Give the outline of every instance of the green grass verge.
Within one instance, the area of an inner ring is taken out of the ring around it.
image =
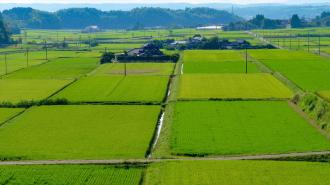
[[[330,163],[291,162],[256,161],[185,161],[183,162],[178,162],[156,163],[151,165],[147,170],[145,181],[145,185],[163,185],[167,184],[176,185],[222,184],[231,185],[279,185],[283,184],[288,185],[326,185],[330,180],[329,174],[330,172]]]
[[[174,105],[173,120],[170,132],[171,134],[169,142],[170,142],[171,153],[181,155],[232,155],[247,154],[247,155],[297,152],[316,151],[330,150],[330,142],[305,120],[301,117],[289,107],[287,102],[275,101],[240,101],[224,102],[221,101],[217,102],[179,102]]]
[[[150,141],[152,139],[160,110],[160,106],[119,106],[89,105],[81,105],[69,106],[48,106],[32,107],[23,114],[0,127],[0,156],[1,160],[20,159],[101,159],[126,158],[143,158],[148,150]]]
[[[98,185],[105,184],[113,184],[134,185],[138,185],[142,174],[143,168],[140,167],[136,168],[132,167],[128,168],[116,166],[98,165],[32,165],[30,166],[0,166],[0,184],[47,184],[52,185],[61,184],[65,185],[74,184]]]

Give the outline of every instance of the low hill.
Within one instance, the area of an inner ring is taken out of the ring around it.
[[[14,8],[12,9],[3,11],[4,19],[21,27],[39,29],[81,29],[90,25],[97,25],[104,29],[131,29],[137,27],[189,27],[201,25],[221,24],[225,24],[242,20],[243,19],[226,11],[207,8],[189,8],[182,10],[175,10],[160,8],[136,8],[129,11],[102,11],[92,8],[72,8],[60,10],[52,13],[51,12],[41,11],[30,8]]]

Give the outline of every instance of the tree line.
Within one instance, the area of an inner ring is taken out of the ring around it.
[[[292,15],[291,19],[287,20],[271,19],[267,18],[263,15],[257,15],[253,18],[250,20],[243,21],[233,22],[227,25],[224,29],[228,31],[241,30],[263,29],[278,29],[291,27],[292,28],[297,28],[318,27],[326,27],[330,26],[330,12],[324,12],[319,16],[318,16],[311,20],[307,20],[303,18],[301,18],[296,14]]]
[[[183,10],[175,10],[160,8],[136,8],[130,11],[102,11],[92,8],[73,8],[65,9],[54,12],[49,12],[37,10],[30,8],[15,8],[3,11],[3,18],[14,27],[15,24],[19,27],[38,29],[82,29],[91,25],[96,25],[104,29],[125,29],[161,27],[167,28],[172,27],[172,28],[181,27],[192,27],[202,25],[225,24],[243,20],[243,19],[226,11],[219,10],[208,8],[187,8]]]

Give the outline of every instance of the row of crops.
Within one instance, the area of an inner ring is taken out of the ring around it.
[[[99,65],[100,51],[96,49],[91,51],[52,51],[49,59],[45,60],[42,52],[30,52],[30,57],[35,56],[37,63],[24,67],[25,61],[18,56],[6,64],[14,66],[10,72],[1,74],[0,85],[0,131],[0,184],[248,184],[293,184],[326,184],[330,180],[328,174],[330,170],[329,163],[313,162],[257,161],[221,160],[236,157],[290,154],[309,152],[330,152],[330,143],[326,133],[321,134],[314,124],[290,101],[296,92],[275,74],[280,74],[302,91],[321,94],[325,97],[330,88],[327,81],[329,58],[302,51],[273,50],[229,51],[211,51],[203,50],[183,51],[181,60],[177,63],[115,63]],[[219,35],[234,38],[247,37],[253,39],[250,34],[239,32],[224,32]],[[30,161],[46,161],[48,165],[28,165]],[[195,32],[191,30],[174,30],[176,32],[188,35]],[[19,163],[27,160],[26,165],[3,165]],[[77,164],[57,164],[55,160]],[[40,33],[52,35],[50,30]],[[163,113],[165,119],[159,119]],[[84,165],[78,163],[92,163]]]

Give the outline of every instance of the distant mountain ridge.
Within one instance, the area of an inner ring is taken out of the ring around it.
[[[190,27],[202,25],[225,24],[242,20],[243,19],[226,11],[207,8],[195,8],[180,10],[175,10],[160,8],[136,8],[129,11],[103,11],[93,8],[73,8],[65,9],[54,12],[50,12],[42,11],[30,8],[14,8],[2,12],[4,19],[7,23],[15,25],[21,28],[48,29],[81,29],[87,26],[96,25],[104,29],[129,29],[147,27]]]
[[[278,4],[274,3],[264,4],[250,4],[246,5],[225,3],[204,3],[200,4],[178,3],[145,4],[137,3],[130,3],[126,4],[112,3],[90,4],[60,4],[56,3],[52,4],[36,4],[38,3],[26,4],[4,3],[0,4],[0,11],[17,7],[30,7],[34,9],[51,12],[55,12],[62,9],[75,8],[86,8],[84,7],[95,8],[103,11],[118,10],[129,11],[135,8],[148,7],[155,7],[166,8],[175,10],[189,8],[205,7],[212,8],[220,10],[225,10],[231,12],[234,6],[234,13],[241,17],[247,18],[251,18],[257,14],[262,14],[269,18],[274,19],[286,19],[294,14],[297,14],[302,17],[310,18],[314,17],[324,11],[330,11],[330,1],[327,3],[316,3],[316,1],[310,2],[309,3],[298,1],[292,1],[292,4]]]

